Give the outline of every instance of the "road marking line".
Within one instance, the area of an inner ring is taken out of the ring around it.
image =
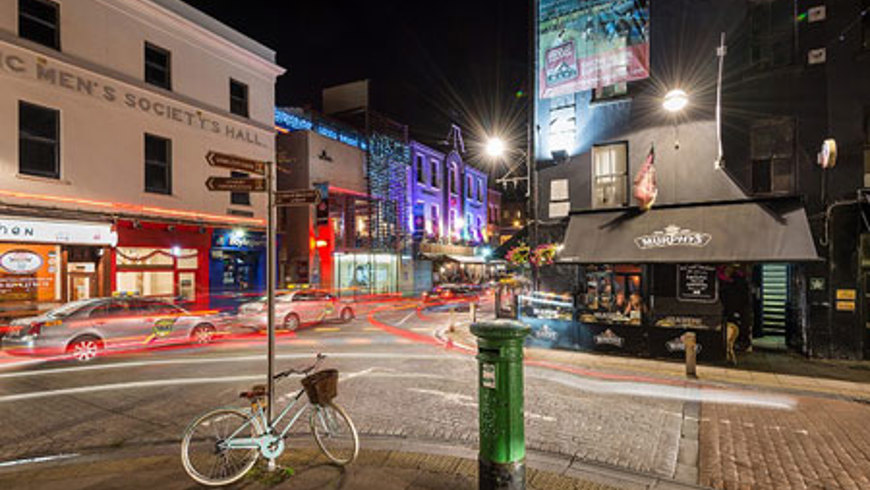
[[[362,330],[365,331],[373,331],[380,332],[381,330],[380,328],[374,327],[363,327]]]
[[[56,460],[66,459],[78,457],[79,453],[64,453],[64,454],[36,457],[20,459],[0,462],[0,467],[8,467],[26,464],[38,463]]]
[[[417,332],[430,332],[431,330],[431,328],[427,327],[414,327],[409,329],[412,331]]]
[[[409,313],[397,323],[396,322],[395,326],[399,326],[403,325],[406,321],[416,314],[416,310]]]
[[[0,403],[53,397],[60,396],[131,389],[221,383],[259,381],[263,379],[263,373],[254,375],[246,375],[219,377],[199,378],[163,379],[76,387],[0,396]],[[345,381],[364,375],[389,378],[444,379],[443,375],[432,375],[417,373],[407,373],[397,372],[384,368],[369,368],[363,371],[341,374],[339,381]],[[382,371],[381,373],[373,373],[376,369]],[[295,374],[290,377],[302,377]]]
[[[371,338],[351,338],[346,340],[347,343],[353,345],[368,345],[373,343]]]
[[[79,372],[80,371],[93,371],[167,365],[203,364],[233,362],[263,361],[266,355],[249,355],[206,358],[192,358],[161,360],[139,361],[88,366],[81,366],[30,371],[21,371],[9,373],[0,373],[0,379]],[[368,353],[338,352],[334,353],[324,352],[327,357],[338,358],[388,359],[393,360],[405,359],[428,360],[469,360],[464,356],[441,354],[398,354],[394,352]],[[301,353],[299,354],[276,354],[276,359],[311,359],[313,354]]]
[[[338,332],[342,329],[339,327],[317,327],[313,329],[315,330],[313,331],[320,332]]]

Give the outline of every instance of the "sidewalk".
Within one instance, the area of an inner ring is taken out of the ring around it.
[[[389,490],[397,489],[477,489],[477,468],[476,453],[473,449],[430,444],[398,439],[364,440],[361,452],[356,462],[344,469],[330,465],[317,449],[299,441],[292,441],[291,447],[278,462],[282,468],[293,468],[293,476],[280,472],[268,473],[262,460],[244,479],[229,488],[262,489],[320,489],[325,488]],[[40,463],[29,465],[24,470],[14,467],[0,468],[0,488],[9,489],[131,489],[144,488],[177,489],[200,488],[182,471],[177,445],[120,450],[107,454],[91,454],[67,459],[57,463]],[[636,489],[686,490],[698,488],[612,468],[585,464],[541,454],[530,453],[527,458],[527,488],[547,490],[575,489],[580,490]]]
[[[756,352],[739,354],[737,367],[716,366],[701,364],[697,366],[698,381],[720,383],[790,392],[818,394],[862,401],[870,403],[870,361],[848,361],[814,360],[792,353],[777,353]],[[685,381],[685,365],[679,362],[575,351],[535,348],[526,348],[526,361],[549,363],[576,368],[610,372],[617,374],[653,376]],[[456,324],[454,332],[446,332],[446,336],[459,348],[476,351],[476,338],[469,330],[468,320]]]

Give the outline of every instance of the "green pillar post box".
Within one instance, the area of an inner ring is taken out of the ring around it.
[[[471,332],[478,337],[479,391],[479,490],[516,490],[525,488],[524,388],[523,383],[523,343],[530,330],[528,326],[513,320],[496,320],[474,323],[471,327]]]

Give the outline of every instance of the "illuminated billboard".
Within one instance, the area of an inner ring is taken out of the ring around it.
[[[539,0],[538,36],[538,81],[540,98],[548,98],[649,77],[649,0]]]

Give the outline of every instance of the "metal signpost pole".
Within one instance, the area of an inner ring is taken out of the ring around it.
[[[267,309],[268,355],[267,366],[268,375],[267,384],[267,418],[271,424],[272,420],[274,401],[274,372],[275,338],[275,324],[274,305],[276,268],[275,263],[275,208],[273,204],[274,190],[275,163],[266,165],[267,222]]]

